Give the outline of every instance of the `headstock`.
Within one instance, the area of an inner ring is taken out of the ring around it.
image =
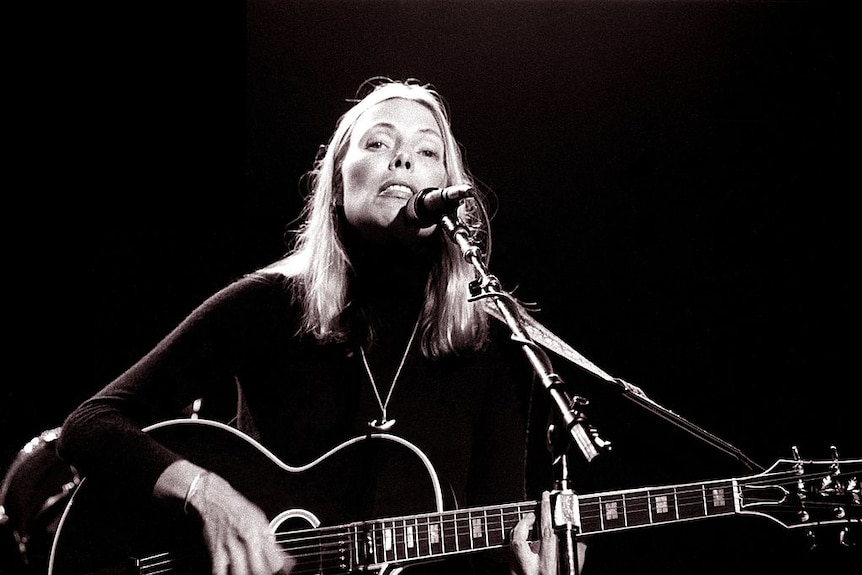
[[[740,512],[765,516],[788,528],[803,528],[807,530],[813,545],[813,528],[826,525],[837,525],[841,528],[838,536],[842,545],[850,545],[850,527],[857,527],[862,521],[862,497],[859,480],[862,475],[862,459],[840,459],[836,447],[831,446],[831,459],[819,460],[808,460],[801,458],[796,447],[792,449],[793,459],[779,459],[768,469],[762,473],[739,480],[739,496]]]

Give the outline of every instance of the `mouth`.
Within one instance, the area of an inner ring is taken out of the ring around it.
[[[380,190],[379,195],[381,196],[392,197],[406,200],[411,198],[414,194],[413,189],[407,185],[395,183],[397,184],[387,184]]]

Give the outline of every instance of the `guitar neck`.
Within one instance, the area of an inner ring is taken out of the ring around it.
[[[345,567],[405,563],[507,546],[510,531],[523,516],[536,510],[537,501],[527,502],[359,522],[336,527],[286,533],[282,542],[285,548],[293,553],[330,555]],[[581,535],[734,514],[738,511],[734,504],[735,479],[644,489],[623,490],[578,497],[576,506]]]

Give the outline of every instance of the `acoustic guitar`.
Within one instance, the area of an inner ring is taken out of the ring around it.
[[[280,545],[298,560],[293,574],[343,574],[368,571],[391,574],[413,564],[507,546],[507,536],[521,517],[537,508],[536,500],[445,511],[441,486],[431,462],[416,446],[396,436],[384,433],[369,434],[347,441],[300,468],[287,465],[254,439],[222,423],[200,419],[178,419],[153,425],[145,431],[190,460],[221,475],[264,510]],[[554,519],[576,525],[578,537],[651,526],[742,514],[764,517],[786,528],[795,529],[831,524],[858,525],[862,517],[859,480],[862,459],[839,460],[837,454],[826,460],[779,459],[763,473],[744,477],[588,494],[555,494]],[[104,485],[84,477],[69,500],[57,531],[50,556],[49,575],[209,573],[199,527],[175,509],[161,509],[147,501],[135,501],[124,495],[122,486]],[[408,460],[413,478],[405,488],[429,493],[421,513],[353,519],[339,523],[354,490],[362,486],[361,465],[384,453]]]

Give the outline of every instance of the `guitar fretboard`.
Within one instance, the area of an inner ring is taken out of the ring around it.
[[[281,542],[296,558],[312,557],[319,567],[328,567],[334,570],[351,570],[358,566],[369,567],[402,562],[409,563],[450,555],[507,546],[510,531],[524,515],[536,509],[536,501],[504,505],[386,519],[350,524],[331,529],[313,530],[314,537],[309,537],[310,531],[289,532]],[[578,497],[571,520],[580,527],[579,533],[583,535],[736,513],[733,479],[665,487],[617,491]]]

